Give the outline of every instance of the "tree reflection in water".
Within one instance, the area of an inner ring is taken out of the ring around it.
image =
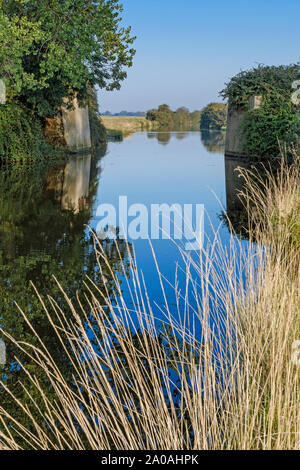
[[[89,306],[85,298],[86,289],[85,282],[87,275],[101,291],[103,287],[94,250],[94,238],[86,227],[91,217],[91,210],[99,182],[99,159],[101,155],[72,156],[67,162],[49,168],[42,164],[27,168],[2,171],[0,175],[0,255],[1,259],[0,272],[0,326],[17,340],[35,345],[39,342],[14,303],[16,302],[28,317],[32,325],[41,337],[67,382],[72,383],[72,376],[75,372],[71,367],[66,351],[50,329],[43,307],[34,290],[33,285],[42,297],[46,307],[50,307],[50,295],[66,315],[71,311],[54,277],[57,279],[73,304],[78,306],[77,296],[84,307],[89,312]],[[19,367],[19,363],[25,364],[27,372],[39,376],[40,370],[13,344],[6,341],[7,361],[1,372],[5,382],[25,406],[31,401],[23,386],[37,399],[37,391],[28,378],[24,370]],[[103,240],[102,245],[114,273],[122,270],[122,264],[128,266],[128,253],[126,243],[119,240],[118,249],[113,241]],[[0,399],[3,407],[26,425],[27,421],[26,415],[21,416],[9,394],[0,388]],[[102,268],[106,281],[105,290],[113,295],[114,283],[109,269],[105,264]],[[45,383],[45,392],[50,395],[54,393]],[[43,413],[43,402],[38,400]]]
[[[225,149],[225,145],[226,133],[223,131],[221,131],[201,130],[201,140],[204,146],[209,152],[214,153],[224,153]]]

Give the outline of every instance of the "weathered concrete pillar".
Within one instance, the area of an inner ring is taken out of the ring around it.
[[[85,108],[79,108],[77,100],[75,97],[73,104],[74,109],[69,109],[62,107],[54,118],[46,118],[45,121],[44,134],[47,140],[54,145],[57,145],[63,147],[67,147],[71,152],[78,153],[84,151],[90,151],[92,147],[89,117],[89,110],[87,105]],[[67,99],[64,100],[67,104]]]
[[[248,112],[249,111],[242,108],[234,108],[229,102],[228,110],[227,129],[226,133],[225,152],[226,157],[227,156],[239,158],[248,156],[243,152],[244,137],[243,134],[242,125]],[[249,110],[257,109],[261,106],[262,100],[262,96],[252,96],[249,100]]]
[[[69,110],[65,108],[62,108],[62,118],[64,130],[64,135],[67,146],[71,152],[79,152],[89,150],[91,149],[91,138],[89,118],[89,114],[88,105],[84,108],[79,108],[77,98],[75,98],[73,102],[74,110]]]
[[[246,116],[247,112],[246,110],[233,108],[230,104],[228,108],[227,128],[226,132],[225,151],[225,155],[231,157],[239,157],[243,156],[243,137],[241,128],[244,120]]]

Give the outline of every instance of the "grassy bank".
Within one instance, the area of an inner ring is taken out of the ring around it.
[[[16,398],[17,417],[0,405],[0,444],[11,449],[112,449],[127,450],[150,449],[300,449],[299,370],[295,354],[295,341],[300,340],[299,305],[299,262],[300,258],[299,235],[299,198],[300,168],[298,159],[293,167],[288,167],[283,163],[276,176],[269,174],[266,180],[260,182],[254,173],[243,172],[247,184],[246,201],[249,211],[250,239],[257,241],[247,251],[233,243],[230,250],[226,252],[217,237],[196,262],[182,251],[186,275],[186,291],[180,292],[174,287],[180,321],[175,320],[174,305],[169,306],[167,300],[160,308],[165,317],[165,323],[158,332],[154,325],[154,313],[148,300],[147,291],[132,254],[129,272],[124,268],[133,300],[127,305],[116,273],[111,268],[101,242],[94,240],[100,273],[110,272],[114,280],[115,294],[112,298],[106,281],[101,288],[87,280],[88,310],[84,308],[81,299],[74,305],[62,291],[69,311],[52,298],[39,297],[45,308],[45,314],[62,350],[70,364],[70,380],[62,373],[41,338],[38,349],[19,341],[18,347],[27,353],[28,361],[24,366],[30,379],[26,406]],[[163,293],[167,284],[159,269],[157,273]],[[201,339],[195,336],[194,326],[202,331]],[[38,374],[31,374],[32,363],[38,367]],[[187,312],[193,313],[193,320],[189,326]],[[7,341],[14,341],[7,332],[2,332]],[[188,300],[190,290],[197,306]],[[1,386],[9,393],[4,379]],[[29,325],[31,319],[21,312]],[[49,388],[55,395],[49,398]],[[138,318],[139,327],[133,318]]]
[[[153,130],[156,128],[154,123],[149,121],[145,117],[125,116],[101,116],[101,119],[105,127],[108,131],[121,131],[125,137],[136,132],[141,131],[148,131]]]

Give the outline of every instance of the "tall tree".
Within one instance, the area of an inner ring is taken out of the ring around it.
[[[135,38],[131,36],[131,29],[120,25],[122,8],[118,0],[0,0],[0,77],[6,81],[8,102],[18,101],[28,106],[41,116],[51,115],[62,103],[64,97],[78,95],[79,99],[85,99],[87,95],[87,84],[109,90],[120,89],[120,83],[126,76],[126,67],[130,67],[135,52],[132,46]]]
[[[226,127],[227,121],[227,105],[222,103],[209,103],[202,111],[200,125],[201,129],[221,129]]]

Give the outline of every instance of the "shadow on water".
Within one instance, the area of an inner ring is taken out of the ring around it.
[[[244,189],[244,183],[242,178],[239,173],[239,168],[249,168],[250,165],[245,158],[238,158],[225,155],[225,175],[226,197],[226,211],[220,214],[221,219],[231,232],[232,229],[237,235],[246,240],[247,240],[249,236],[247,227],[248,225],[248,216],[240,194]],[[208,152],[213,153],[225,153],[226,131],[200,130],[201,140]]]

